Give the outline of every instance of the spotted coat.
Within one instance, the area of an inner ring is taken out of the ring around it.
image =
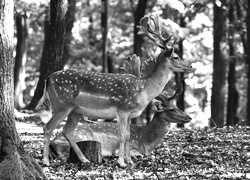
[[[56,72],[49,76],[49,83],[53,83],[59,100],[64,103],[73,101],[78,96],[80,92],[84,92],[91,93],[96,95],[100,94],[109,97],[110,105],[114,104],[118,107],[122,107],[128,109],[135,107],[137,105],[135,99],[144,88],[145,80],[130,74],[124,74],[102,73],[98,73],[85,70],[71,69],[67,69],[69,70],[64,70]]]

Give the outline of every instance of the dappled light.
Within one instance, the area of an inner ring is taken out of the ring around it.
[[[142,0],[121,1],[117,0],[6,0],[0,3],[0,52],[0,179],[41,179],[45,180],[70,179],[152,179],[156,180],[163,179],[250,179],[250,150],[249,146],[250,106],[250,52],[249,48],[250,1],[238,0],[229,1],[223,0],[206,0],[201,2],[196,0],[158,0],[154,1]]]

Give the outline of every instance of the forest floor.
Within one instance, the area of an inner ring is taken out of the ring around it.
[[[17,122],[17,129],[26,150],[30,152],[37,160],[50,180],[57,180],[61,179],[68,180],[93,179],[100,180],[117,179],[115,180],[140,179],[171,179],[175,180],[198,179],[212,179],[217,180],[226,179],[250,179],[250,127],[240,127],[216,129],[204,129],[200,130],[180,129],[176,129],[169,132],[166,136],[163,143],[156,148],[149,157],[137,157],[133,158],[135,164],[133,167],[129,166],[125,168],[120,168],[117,163],[117,157],[104,157],[102,164],[96,164],[92,163],[86,164],[68,164],[59,160],[52,160],[50,166],[46,166],[42,165],[43,131],[41,126],[30,123]]]

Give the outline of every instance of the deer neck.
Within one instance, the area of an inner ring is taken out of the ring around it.
[[[157,113],[154,117],[152,121],[146,126],[142,126],[140,132],[140,136],[143,138],[141,138],[139,143],[143,149],[141,153],[142,154],[149,155],[154,148],[159,144],[161,143],[165,135],[168,130],[168,128],[167,128],[170,123],[162,118],[161,118],[159,114]]]
[[[172,71],[169,68],[167,64],[167,61],[169,60],[164,60],[166,59],[160,61],[161,58],[163,58],[164,54],[160,54],[158,58],[158,62],[157,66],[153,72],[146,78],[145,91],[148,95],[148,98],[150,101],[162,92],[165,86],[168,82],[170,79],[172,75]]]

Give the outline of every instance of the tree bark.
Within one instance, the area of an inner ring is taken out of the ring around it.
[[[114,71],[113,63],[113,59],[110,54],[109,52],[108,54],[107,61],[108,73],[113,73]]]
[[[183,111],[185,111],[185,92],[186,86],[185,81],[184,72],[182,72],[174,74],[176,75],[176,84],[178,80],[179,81],[180,81],[183,87],[183,91],[180,95],[177,100],[177,104],[176,102],[177,107],[181,109]],[[179,43],[178,46],[179,44],[179,49],[178,54],[180,58],[183,58],[183,52],[184,54],[183,45],[183,40],[185,39],[180,39]],[[180,16],[180,27],[185,28],[186,25],[184,17],[181,14]],[[177,127],[182,128],[180,127],[184,127],[184,124],[177,124]]]
[[[247,59],[246,64],[248,68],[247,75],[248,79],[248,83],[247,98],[247,125],[250,125],[250,49],[249,51],[250,45],[250,3],[248,0],[247,16],[247,50],[248,48],[247,55]]]
[[[77,142],[77,144],[82,152],[90,162],[101,163],[102,161],[101,147],[101,143],[96,141],[80,141],[82,142]],[[75,152],[71,147],[70,149],[69,158],[67,159],[67,163],[81,163],[81,162]]]
[[[243,22],[248,20],[244,19],[247,17],[245,15],[243,18],[243,15],[245,11],[244,11],[240,2],[241,1],[234,1],[235,5],[236,12],[238,20],[239,21]],[[245,55],[246,53],[247,55],[247,42],[246,33],[245,31],[241,33],[240,34],[242,43]],[[244,29],[245,27],[244,28],[245,23],[241,23],[241,27],[238,29]]]
[[[65,27],[66,25],[65,34],[65,40],[63,50],[63,54],[62,59],[63,57],[63,63],[69,65],[69,67],[71,66],[71,62],[69,62],[71,57],[70,49],[70,45],[72,38],[72,29],[74,25],[75,20],[76,4],[76,0],[68,0],[68,8],[67,12],[65,16]]]
[[[145,14],[146,9],[147,5],[147,0],[139,0],[136,9],[134,13],[133,11],[134,15],[134,40],[133,53],[141,57],[142,55],[142,46],[144,41],[142,37],[136,33],[138,33],[137,25],[138,26],[141,19]],[[150,103],[146,108],[143,113],[146,113],[146,120],[148,124],[150,120],[150,114],[152,105],[151,107]],[[134,117],[131,121],[132,124],[140,124],[142,123],[138,121],[141,121],[139,117],[135,118]],[[132,0],[131,2],[131,3],[133,7]]]
[[[137,34],[138,30],[136,26],[139,25],[140,20],[145,14],[146,9],[147,5],[147,0],[139,0],[138,4],[137,5],[136,11],[134,13],[134,48],[133,52],[138,56],[142,56],[142,46],[143,42],[144,42],[142,37]]]
[[[229,46],[229,54],[231,58],[230,59],[229,63],[228,80],[228,92],[227,111],[227,126],[232,126],[236,125],[237,121],[238,121],[237,118],[238,98],[238,93],[236,87],[236,75],[235,77],[236,69],[235,71],[236,61],[235,55],[234,40],[235,29],[233,26],[235,22],[235,13],[234,6],[233,2],[230,6],[228,14],[228,17],[231,29],[229,29],[229,38],[228,42]]]
[[[102,68],[103,66],[102,72],[104,73],[108,72],[107,62],[108,56],[108,41],[107,37],[108,33],[108,22],[109,0],[102,0],[102,5],[101,20],[102,34],[103,38],[102,55]]]
[[[224,36],[225,18],[225,11],[222,7],[225,1],[221,1],[222,3],[223,4],[219,7],[214,1],[214,33],[213,31],[214,40],[213,47],[214,45],[213,64],[213,81],[212,86],[211,107],[211,117],[215,124],[211,123],[211,126],[223,127],[224,123],[225,100],[226,86],[225,88],[226,72],[226,65],[223,54],[222,53],[222,46],[221,48],[222,37]]]
[[[26,42],[28,34],[28,25],[26,12],[21,14],[17,14],[16,17],[17,40],[16,51],[15,63],[14,70],[14,81],[15,95],[14,100],[15,104],[15,108],[19,109],[24,107],[23,95],[23,91],[25,88],[25,66],[27,58],[26,57]]]
[[[14,86],[13,69],[14,65],[13,52],[13,43],[14,25],[13,15],[14,5],[13,0],[0,0],[0,62],[1,66],[0,71],[0,179],[20,180],[27,179],[31,180],[36,179],[47,179],[42,171],[41,167],[37,164],[35,159],[25,152],[20,140],[15,126],[14,115]]]
[[[51,0],[50,3],[50,9],[49,16],[50,18],[45,19],[45,28],[44,26],[45,37],[43,51],[40,66],[40,74],[38,83],[36,88],[35,93],[30,103],[27,107],[27,109],[34,109],[37,105],[43,93],[44,83],[48,76],[52,73],[59,70],[62,70],[64,66],[64,62],[62,59],[64,43],[65,29],[65,11],[64,6],[65,8],[64,0]]]

